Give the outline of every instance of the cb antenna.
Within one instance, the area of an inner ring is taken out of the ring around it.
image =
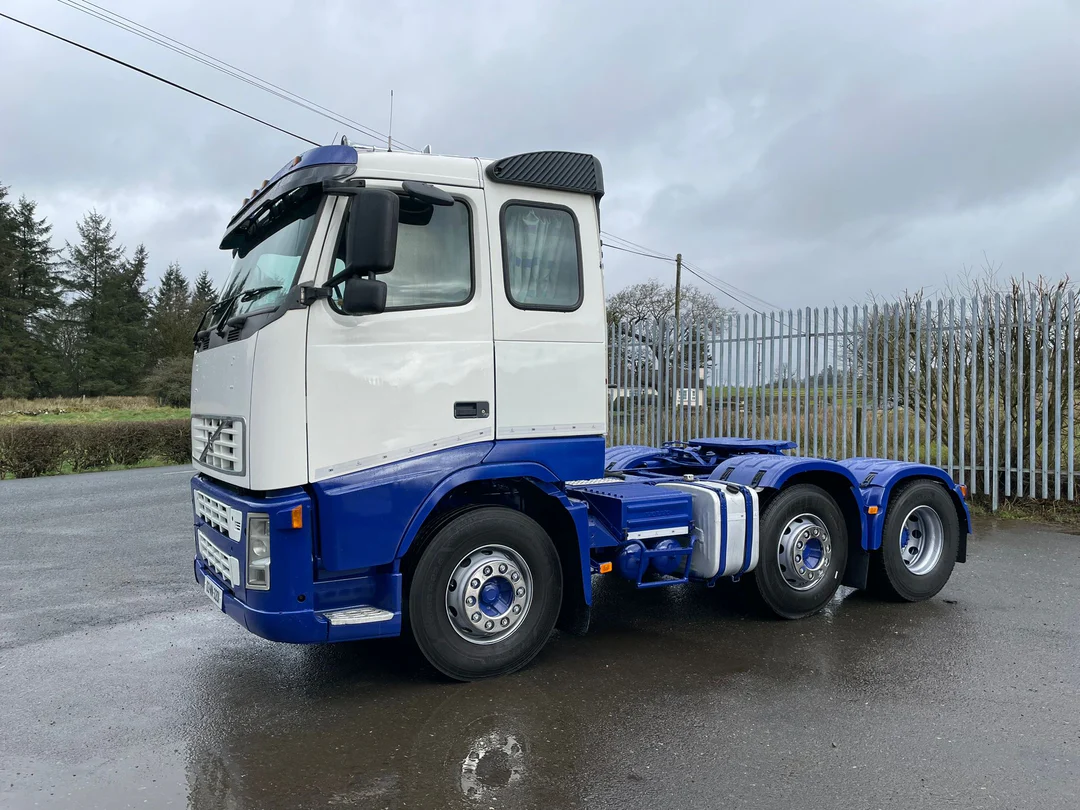
[[[388,132],[387,136],[388,152],[392,150],[392,140],[391,136],[392,132],[393,114],[393,91],[391,88],[390,93],[390,108]]]

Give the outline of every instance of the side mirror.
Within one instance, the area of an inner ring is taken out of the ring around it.
[[[351,276],[344,282],[342,294],[341,309],[348,315],[380,314],[385,310],[387,294],[387,285],[380,280],[358,276]]]
[[[394,268],[398,230],[400,200],[396,193],[383,189],[359,189],[355,195],[350,210],[346,240],[345,268],[339,277],[365,276],[389,272]]]

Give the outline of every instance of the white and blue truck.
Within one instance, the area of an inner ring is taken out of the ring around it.
[[[965,554],[971,527],[964,489],[937,467],[869,458],[834,460],[798,457],[787,442],[706,437],[678,445],[607,447],[606,322],[598,206],[604,191],[600,162],[588,153],[538,152],[491,160],[372,150],[343,143],[314,148],[296,157],[252,193],[230,222],[220,245],[234,261],[220,301],[206,313],[196,335],[191,396],[195,578],[216,606],[254,634],[281,642],[322,643],[411,634],[428,662],[451,679],[471,680],[514,672],[535,657],[555,628],[583,634],[589,625],[594,575],[620,576],[646,589],[748,576],[764,604],[780,617],[801,618],[821,610],[843,584],[904,602],[937,595]]]

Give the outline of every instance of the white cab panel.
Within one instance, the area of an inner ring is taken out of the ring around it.
[[[548,435],[604,434],[606,426],[606,321],[596,203],[587,195],[490,182],[485,185],[492,260],[492,294],[497,384],[499,399],[496,433],[499,438]],[[506,204],[521,202],[569,208],[575,217],[580,245],[582,296],[580,306],[571,312],[515,307],[508,296],[503,257],[502,209]]]
[[[250,422],[250,403],[256,340],[257,334],[250,339],[220,346],[195,353],[192,370],[191,414],[196,416],[240,418],[245,422],[245,435]],[[245,437],[245,461],[242,475],[226,475],[193,459],[193,464],[196,470],[241,487],[249,487],[250,464],[249,457],[250,440]]]
[[[307,482],[307,445],[304,427],[306,419],[306,405],[303,386],[296,383],[304,378],[307,311],[295,308],[264,327],[246,342],[256,342],[255,362],[252,377],[251,415],[248,438],[251,490],[272,490],[301,485]]]
[[[473,248],[474,290],[470,301],[461,305],[385,312],[377,315],[351,316],[335,311],[328,301],[320,301],[309,308],[307,354],[308,475],[312,482],[418,455],[493,437],[496,407],[487,235],[481,193],[459,188],[446,189],[470,205]],[[327,277],[345,204],[339,202],[319,273],[320,280]],[[456,418],[455,403],[486,402],[489,409],[483,418]]]
[[[500,341],[495,344],[496,375],[499,395],[499,417],[496,435],[498,439],[568,435],[594,435],[605,433],[607,410],[605,389],[595,383],[605,378],[606,353],[604,344],[547,341],[540,352],[536,343],[524,341]]]
[[[446,185],[476,188],[480,186],[480,163],[477,159],[402,152],[371,152],[359,151],[355,177],[370,179],[402,180],[416,180],[437,185]]]

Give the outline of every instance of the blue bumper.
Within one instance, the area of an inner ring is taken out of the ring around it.
[[[205,521],[196,510],[194,517],[195,579],[201,586],[208,577],[223,591],[222,610],[249,631],[268,640],[293,643],[321,643],[400,635],[401,625],[401,575],[392,567],[362,570],[330,579],[320,579],[316,553],[317,521],[311,500],[305,490],[298,488],[261,496],[230,490],[200,475],[192,478],[193,501],[199,492],[240,515],[239,520],[223,525]],[[246,581],[247,515],[254,512],[269,515],[271,535],[270,589],[264,590],[249,588]],[[392,618],[377,622],[333,625],[327,615],[359,606],[373,606],[392,614]],[[302,515],[301,527],[293,528],[293,513],[298,506]],[[200,550],[200,542],[212,547],[210,558]],[[232,559],[237,561],[231,573],[222,573]],[[211,568],[210,559],[215,559],[215,568]]]

